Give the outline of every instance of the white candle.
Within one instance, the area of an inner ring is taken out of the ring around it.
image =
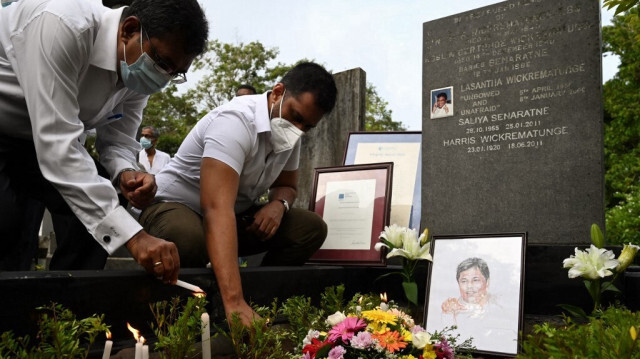
[[[109,332],[107,332],[107,339],[105,343],[102,359],[109,359],[112,348],[113,342],[110,340],[108,339],[111,339],[111,333]]]
[[[204,312],[201,316],[202,326],[202,359],[211,359],[211,354],[210,331],[210,322],[208,313]]]
[[[196,286],[185,282],[180,280],[177,280],[176,285],[186,289],[190,290],[194,292],[204,292],[202,289]]]
[[[142,350],[142,359],[149,359],[149,349],[148,345],[143,345]]]
[[[137,342],[135,346],[135,359],[142,359],[142,348],[143,344],[141,342]]]

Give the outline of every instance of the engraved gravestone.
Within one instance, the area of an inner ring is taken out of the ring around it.
[[[590,225],[595,222],[604,228],[603,201],[603,149],[601,87],[600,16],[599,2],[588,0],[512,0],[425,23],[423,29],[423,212],[422,223],[438,234],[456,234],[514,232],[529,232],[529,244],[569,244],[589,242]]]

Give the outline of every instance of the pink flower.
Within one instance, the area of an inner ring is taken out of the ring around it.
[[[443,336],[440,341],[440,342],[436,344],[433,346],[435,350],[438,359],[454,359],[454,354],[453,350],[450,346],[445,337]]]
[[[329,333],[329,340],[333,342],[341,338],[342,342],[347,343],[353,337],[356,332],[361,330],[366,327],[366,323],[362,320],[355,317],[347,317],[347,318],[332,328]]]
[[[328,354],[328,359],[341,359],[345,358],[343,357],[346,352],[346,350],[344,347],[340,346],[335,346]]]
[[[351,341],[350,345],[355,348],[358,349],[365,349],[373,345],[374,341],[371,335],[371,333],[364,331],[357,333],[351,340]]]

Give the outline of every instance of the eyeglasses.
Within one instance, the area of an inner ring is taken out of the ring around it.
[[[161,56],[159,56],[155,48],[151,42],[148,35],[145,30],[145,34],[149,42],[150,47],[151,51],[151,56],[154,61],[154,68],[161,73],[171,77],[171,82],[175,84],[179,84],[187,82],[186,73],[182,72],[175,72],[173,68],[171,68]]]

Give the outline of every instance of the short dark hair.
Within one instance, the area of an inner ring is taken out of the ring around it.
[[[437,96],[437,98],[444,97],[445,100],[447,100],[447,94],[444,92],[437,94],[436,98]]]
[[[141,130],[141,131],[145,129],[150,129],[152,133],[153,138],[158,138],[159,136],[159,132],[152,126],[144,126]]]
[[[456,273],[456,281],[459,281],[460,274],[462,272],[475,267],[478,268],[487,281],[490,277],[489,267],[486,262],[480,258],[474,257],[470,258],[464,260],[458,265]]]
[[[175,34],[182,38],[184,45],[184,50],[186,54],[198,55],[204,52],[208,37],[208,23],[204,12],[196,0],[133,0],[130,6],[123,11],[122,19],[131,16],[137,16],[139,19],[144,30],[149,37],[161,38],[168,34]]]
[[[305,92],[309,92],[314,95],[316,105],[326,113],[330,113],[335,105],[337,93],[337,89],[332,75],[320,65],[310,62],[302,62],[295,66],[285,74],[280,82],[283,83],[288,93],[295,97]]]
[[[246,89],[250,90],[253,94],[256,94],[257,92],[257,90],[252,86],[248,84],[243,84],[237,87],[236,92],[242,89]]]

